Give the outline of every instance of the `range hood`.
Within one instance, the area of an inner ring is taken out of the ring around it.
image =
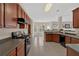
[[[26,24],[27,23],[25,19],[21,18],[17,18],[17,23],[20,24]]]

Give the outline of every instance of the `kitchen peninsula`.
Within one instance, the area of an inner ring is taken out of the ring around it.
[[[73,53],[74,56],[76,54],[77,56],[78,54],[79,56],[79,47],[78,49],[79,45],[78,47],[79,41],[79,36],[75,34],[69,34],[57,32],[45,32],[45,41],[47,42],[51,42],[62,43],[60,41],[61,37],[60,39],[60,35],[64,36],[64,39],[62,39],[63,40],[65,45],[66,45],[67,48],[67,55],[70,55],[70,52],[68,52],[70,50],[68,49],[72,47],[73,50],[77,51],[77,53],[77,55],[76,52]],[[51,39],[51,40],[50,41],[50,39]],[[68,46],[68,44],[69,44],[69,45]],[[75,54],[74,54],[74,53],[75,53]]]

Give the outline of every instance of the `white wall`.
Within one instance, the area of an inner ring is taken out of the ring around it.
[[[5,28],[1,28],[0,31],[0,40],[5,39],[3,38],[11,37],[11,32],[22,31],[23,33],[24,29],[11,29]],[[28,30],[26,28],[26,30],[28,34]]]

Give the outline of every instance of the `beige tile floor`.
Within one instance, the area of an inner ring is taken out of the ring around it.
[[[62,47],[60,44],[53,42],[45,42],[43,46],[40,46],[38,43],[37,45],[31,44],[31,48],[28,54],[28,56],[66,56],[66,48]]]

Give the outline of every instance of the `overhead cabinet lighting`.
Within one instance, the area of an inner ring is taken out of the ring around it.
[[[52,7],[52,3],[49,3],[45,4],[44,12],[45,11],[46,12],[50,11],[50,10]]]

